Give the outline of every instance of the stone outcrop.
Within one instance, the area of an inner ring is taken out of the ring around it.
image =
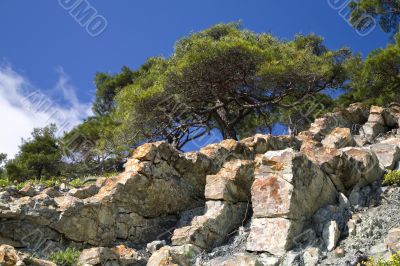
[[[351,105],[345,109],[335,110],[333,113],[329,113],[320,118],[316,119],[314,123],[312,123],[309,130],[305,132],[300,133],[300,135],[310,134],[315,140],[320,141],[334,129],[337,128],[348,128],[357,130],[358,126],[363,125],[367,121],[369,113],[367,109],[361,104],[356,103]]]
[[[192,261],[195,256],[202,252],[200,248],[194,245],[190,244],[185,244],[185,245],[174,247],[167,246],[160,249],[153,254],[148,261],[147,266],[173,265],[188,266],[193,265]]]
[[[321,143],[324,147],[329,148],[339,148],[351,146],[354,146],[355,142],[351,133],[351,129],[349,128],[334,128],[321,142]]]
[[[144,260],[143,261],[134,249],[125,247],[124,245],[120,245],[113,248],[101,247],[97,247],[83,250],[80,255],[78,262],[78,265],[94,266],[98,265],[113,266],[142,266],[146,264]]]
[[[250,234],[247,243],[247,249],[251,251],[263,251],[277,255],[281,255],[293,246],[293,238],[300,234],[306,223],[317,210],[324,205],[334,203],[337,197],[337,192],[331,180],[320,170],[318,166],[310,161],[306,156],[291,149],[288,149],[276,152],[267,152],[262,159],[262,163],[257,169],[252,189],[253,218],[250,229]],[[264,240],[269,238],[269,242]]]
[[[175,245],[194,244],[204,249],[211,248],[224,242],[229,233],[238,228],[246,219],[246,215],[248,211],[250,199],[250,187],[253,182],[254,176],[254,162],[246,160],[240,160],[236,159],[231,161],[226,162],[218,173],[214,175],[208,175],[206,179],[205,196],[207,200],[206,205],[205,214],[194,218],[189,226],[176,229],[172,237],[172,243]]]
[[[308,130],[296,136],[275,136],[258,134],[240,141],[228,140],[206,146],[195,152],[181,153],[165,142],[147,143],[137,148],[125,165],[125,171],[114,177],[101,179],[80,189],[40,188],[30,185],[18,190],[11,188],[0,192],[0,244],[7,244],[15,247],[33,250],[43,258],[53,250],[59,250],[71,245],[81,250],[80,264],[89,265],[144,265],[146,260],[148,265],[219,265],[281,265],[293,263],[316,266],[322,259],[321,252],[334,251],[340,238],[357,235],[357,221],[351,214],[355,211],[377,203],[377,198],[368,197],[379,190],[379,182],[386,171],[398,168],[400,159],[400,137],[396,134],[400,116],[400,108],[394,106],[383,108],[373,106],[369,110],[360,104],[353,104],[347,108],[339,109],[316,120]],[[215,256],[203,264],[195,259],[226,243],[236,232],[246,230],[241,250],[236,250],[228,255]],[[392,231],[388,236],[387,244],[391,250],[397,250],[398,231]],[[14,259],[12,249],[4,248],[0,253],[0,257]],[[139,248],[145,249],[147,243],[147,257],[139,254]]]
[[[371,106],[370,112],[367,123],[362,127],[360,132],[363,137],[369,141],[373,141],[377,137],[390,129],[392,129],[397,126],[398,128],[399,116],[396,108],[396,112],[392,112],[389,108],[385,108],[377,106]]]

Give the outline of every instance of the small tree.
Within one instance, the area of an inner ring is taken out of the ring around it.
[[[7,172],[7,176],[12,180],[22,181],[22,180],[30,178],[35,178],[39,179],[43,177],[47,178],[59,174],[62,161],[62,154],[58,144],[58,141],[55,135],[56,129],[56,125],[52,125],[42,128],[35,128],[31,134],[33,136],[29,139],[22,141],[19,152],[13,160],[8,161],[5,167]]]

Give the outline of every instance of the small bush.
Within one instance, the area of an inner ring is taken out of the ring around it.
[[[67,266],[72,266],[76,265],[80,255],[80,252],[74,248],[68,247],[66,250],[62,251],[56,252],[50,255],[48,259],[58,265]]]
[[[84,184],[84,180],[80,179],[81,178],[76,178],[69,182],[69,186],[70,185],[75,188],[78,188],[83,186]]]
[[[11,184],[10,180],[7,178],[0,178],[0,187],[9,187]]]
[[[365,263],[364,263],[361,265],[368,266],[400,266],[400,252],[396,254],[394,254],[388,259],[390,260],[385,261],[381,259],[375,260],[371,257],[369,261]]]
[[[102,175],[107,178],[108,178],[116,176],[120,173],[117,172],[109,172]]]
[[[400,171],[398,170],[394,170],[396,171],[389,171],[384,177],[384,179],[383,184],[387,185],[391,185],[400,186]]]

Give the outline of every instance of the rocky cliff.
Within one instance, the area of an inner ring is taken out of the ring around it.
[[[9,245],[26,252],[34,252],[42,257],[69,246],[83,250],[79,262],[84,265],[330,265],[342,265],[369,255],[387,255],[400,249],[398,242],[400,237],[398,204],[400,200],[400,192],[397,188],[381,187],[381,180],[385,172],[397,168],[400,160],[400,137],[397,133],[400,119],[400,107],[394,104],[388,108],[374,107],[367,109],[360,104],[353,104],[347,108],[336,111],[316,120],[308,130],[296,136],[257,135],[240,141],[228,140],[207,146],[197,152],[181,153],[165,142],[149,143],[136,149],[120,175],[107,179],[99,178],[96,183],[80,189],[26,187],[19,191],[12,188],[0,192],[0,257],[13,252]],[[374,218],[385,218],[380,223],[373,222]],[[13,261],[20,260],[17,253]]]

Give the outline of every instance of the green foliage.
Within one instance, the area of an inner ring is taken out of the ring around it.
[[[347,105],[353,102],[363,102],[367,104],[371,104],[384,106],[392,102],[400,102],[400,78],[398,74],[399,73],[400,59],[400,49],[398,41],[394,44],[390,44],[384,49],[378,49],[374,51],[363,61],[360,57],[356,57],[348,61],[346,68],[347,67],[350,77],[350,82],[348,85],[348,92],[341,97],[338,102],[342,105]]]
[[[3,153],[0,153],[0,179],[5,177],[4,174],[5,174],[4,171],[4,165],[7,159],[7,155]]]
[[[7,178],[0,178],[0,187],[9,187],[11,184],[10,180]]]
[[[20,189],[24,187],[29,184],[35,186],[41,186],[45,188],[57,186],[60,186],[64,179],[60,177],[52,177],[54,178],[46,179],[34,179],[23,181],[24,182],[19,182],[15,185],[17,189]],[[10,182],[10,184],[8,186],[12,184]]]
[[[358,0],[356,1],[352,1],[349,5],[351,10],[350,21],[356,29],[367,29],[374,26],[371,22],[370,16],[377,19],[383,31],[389,33],[393,34],[398,31],[400,10],[400,0]]]
[[[211,28],[191,35],[178,41],[170,58],[152,58],[138,70],[138,76],[132,84],[122,89],[116,96],[116,111],[112,116],[120,125],[116,130],[116,135],[127,146],[146,140],[155,140],[164,139],[180,148],[189,141],[216,129],[220,131],[224,138],[234,138],[254,133],[259,128],[255,125],[261,121],[270,123],[280,107],[288,108],[302,104],[302,99],[328,88],[339,88],[347,78],[343,64],[351,55],[347,49],[331,51],[324,46],[321,38],[314,35],[299,35],[292,41],[281,41],[268,34],[257,34],[247,30],[243,30],[236,24],[219,24]],[[121,132],[129,132],[130,136],[122,139]],[[295,100],[289,104],[289,99]]]
[[[97,88],[96,93],[96,97],[95,101],[93,105],[93,109],[94,113],[98,116],[103,116],[108,114],[114,109],[115,105],[114,98],[117,93],[124,87],[130,84],[136,79],[137,73],[131,70],[126,66],[122,68],[121,73],[114,75],[113,76],[105,73],[97,73],[94,82]]]
[[[385,261],[382,259],[375,260],[372,256],[367,262],[362,264],[362,265],[367,266],[400,266],[400,252],[395,254],[394,254],[388,259],[390,260]]]
[[[48,259],[58,265],[67,266],[73,266],[77,264],[80,254],[80,252],[74,248],[68,247],[66,250],[62,251],[55,252],[50,255]]]
[[[387,185],[391,185],[400,186],[400,172],[399,170],[395,170],[393,171],[389,171],[386,175],[385,173],[384,180],[384,184]]]
[[[23,165],[22,161],[17,158],[18,159],[13,159],[8,161],[5,165],[6,178],[10,180],[15,181],[21,182],[29,178],[29,175],[28,170],[24,164]]]
[[[81,178],[76,178],[69,182],[69,185],[74,186],[72,187],[78,188],[84,186],[84,180],[80,179]]]
[[[39,179],[44,178],[48,178],[55,175],[59,175],[62,156],[61,151],[59,147],[57,138],[55,136],[56,129],[55,125],[51,125],[44,128],[37,128],[33,130],[31,139],[23,140],[20,150],[15,159],[8,161],[5,166],[8,178],[12,180],[22,181],[26,179],[30,179],[34,178]]]

